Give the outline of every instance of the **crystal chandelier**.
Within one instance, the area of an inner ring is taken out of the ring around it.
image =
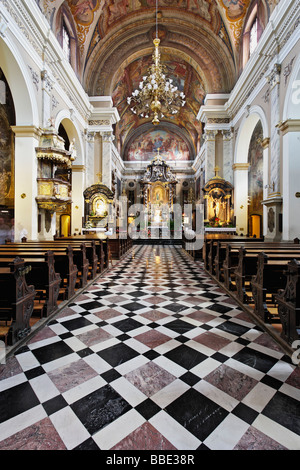
[[[166,115],[176,115],[185,104],[185,97],[184,93],[179,91],[177,87],[173,85],[173,79],[166,79],[166,67],[160,63],[161,57],[159,49],[160,39],[158,38],[157,15],[157,0],[156,1],[156,37],[153,42],[154,44],[153,63],[148,70],[148,75],[143,76],[139,84],[139,89],[132,92],[132,96],[127,98],[127,102],[131,107],[132,112],[142,118],[149,118],[152,113],[155,115],[152,121],[153,125],[158,125],[161,119]]]

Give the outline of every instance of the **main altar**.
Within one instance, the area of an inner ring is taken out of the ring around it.
[[[160,154],[160,149],[158,149],[157,154],[148,166],[143,178],[140,181],[142,198],[148,217],[148,223],[149,227],[153,228],[157,227],[162,228],[169,228],[170,217],[173,209],[173,205],[176,198],[176,186],[178,183],[175,176]]]

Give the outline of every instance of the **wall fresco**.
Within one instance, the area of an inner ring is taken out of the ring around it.
[[[137,138],[129,147],[126,160],[129,161],[145,161],[152,160],[159,150],[160,155],[162,155],[165,160],[174,161],[180,160],[185,161],[190,159],[189,150],[187,145],[181,137],[169,131],[155,130],[146,133]]]
[[[249,172],[249,187],[248,192],[250,199],[249,211],[249,215],[255,214],[259,215],[263,215],[263,207],[261,203],[263,199],[263,149],[261,143],[263,139],[263,131],[261,122],[259,121],[253,133],[250,144],[249,151],[248,161],[250,165]]]

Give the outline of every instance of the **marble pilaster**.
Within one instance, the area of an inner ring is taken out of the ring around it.
[[[270,157],[269,178],[267,186],[267,191],[265,191],[264,196],[268,193],[267,198],[262,201],[264,208],[264,235],[266,240],[273,241],[280,241],[282,237],[281,229],[282,199],[280,187],[281,187],[281,160],[280,137],[278,126],[280,119],[280,82],[281,66],[276,63],[267,79],[270,87],[271,123],[270,127],[271,131],[270,139],[264,147],[264,153],[270,145]]]
[[[271,150],[270,155],[271,155],[270,168],[270,183],[273,189],[272,196],[275,195],[280,196],[280,138],[278,128],[278,124],[280,120],[280,103],[279,99],[280,87],[280,81],[281,65],[276,64],[273,69],[271,73],[268,77],[268,82],[270,86],[271,117],[271,126],[270,146]]]
[[[205,152],[205,183],[206,183],[215,176],[216,158],[216,136],[219,132],[216,130],[206,130],[204,138],[205,138],[206,151]]]
[[[51,114],[52,92],[53,87],[53,83],[49,76],[48,72],[44,69],[41,73],[42,87],[42,111],[43,127],[45,128],[49,126],[49,122],[52,118]]]
[[[224,130],[223,132],[222,130],[223,138],[223,178],[227,181],[233,184],[233,173],[232,169],[233,159],[233,135],[231,131],[232,130]]]
[[[102,138],[102,182],[110,189],[112,189],[112,145],[114,138],[112,132],[101,132],[100,134]]]

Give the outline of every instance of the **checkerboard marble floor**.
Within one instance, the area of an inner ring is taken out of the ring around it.
[[[178,246],[137,246],[63,310],[0,368],[0,449],[69,450],[245,450],[269,450],[300,449],[300,370],[271,338],[246,315],[205,272],[201,262],[194,262]]]

